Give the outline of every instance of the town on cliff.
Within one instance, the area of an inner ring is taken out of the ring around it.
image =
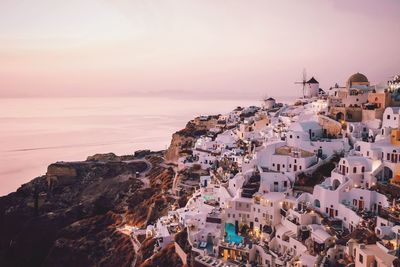
[[[291,104],[278,103],[273,97],[263,99],[261,107],[238,107],[226,114],[200,116],[188,122],[185,128],[173,134],[170,147],[164,152],[139,151],[130,156],[95,155],[82,162],[60,162],[50,165],[46,174],[22,186],[14,193],[0,198],[0,266],[189,266],[202,267],[243,266],[299,267],[324,266],[400,266],[400,77],[396,76],[378,85],[372,85],[364,74],[357,73],[350,76],[343,86],[336,85],[324,91],[314,77],[301,83],[303,96]]]

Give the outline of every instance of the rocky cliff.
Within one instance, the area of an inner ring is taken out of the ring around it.
[[[164,193],[171,189],[174,170],[165,164],[161,153],[146,153],[146,157],[120,157],[113,155],[95,155],[82,162],[62,162],[51,164],[46,175],[34,179],[30,182],[21,186],[16,192],[0,198],[0,266],[130,266],[136,257],[130,238],[116,229],[127,223],[141,227],[165,214],[169,205],[176,200]]]
[[[196,118],[193,120],[188,122],[185,128],[173,134],[170,146],[166,151],[165,156],[166,160],[175,164],[181,155],[185,153],[188,153],[190,148],[192,148],[196,139],[202,135],[206,134],[210,129],[216,127],[218,120],[218,116],[210,116],[206,119],[202,120],[200,118]]]

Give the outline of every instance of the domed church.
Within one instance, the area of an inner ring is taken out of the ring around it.
[[[394,97],[395,92],[391,92],[389,85],[383,90],[377,90],[377,86],[371,86],[369,80],[364,74],[357,72],[349,77],[346,82],[346,86],[342,87],[336,86],[334,90],[334,95],[332,95],[328,98],[328,102],[330,117],[342,123],[347,122],[362,122],[372,121],[376,119],[382,119],[383,113],[386,107],[391,106],[400,106],[400,99],[399,101]]]
[[[364,74],[357,72],[349,77],[346,82],[346,87],[338,87],[336,91],[334,96],[329,99],[330,113],[337,121],[341,121],[360,122],[362,119],[362,113],[363,105],[368,102],[368,94],[374,90],[370,87],[370,83],[368,79]]]
[[[350,88],[356,88],[360,87],[362,88],[371,86],[370,85],[370,83],[365,75],[358,72],[349,77],[346,83],[346,87],[349,89]]]

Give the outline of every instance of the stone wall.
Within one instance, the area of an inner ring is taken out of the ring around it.
[[[327,135],[333,136],[337,137],[340,133],[341,134],[342,127],[341,123],[338,122],[328,117],[324,116],[319,116],[319,123],[323,129],[323,132]]]

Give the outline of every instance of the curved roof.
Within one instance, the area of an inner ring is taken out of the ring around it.
[[[347,81],[347,84],[358,83],[367,83],[369,82],[367,77],[365,75],[358,72],[354,74],[349,77]]]

